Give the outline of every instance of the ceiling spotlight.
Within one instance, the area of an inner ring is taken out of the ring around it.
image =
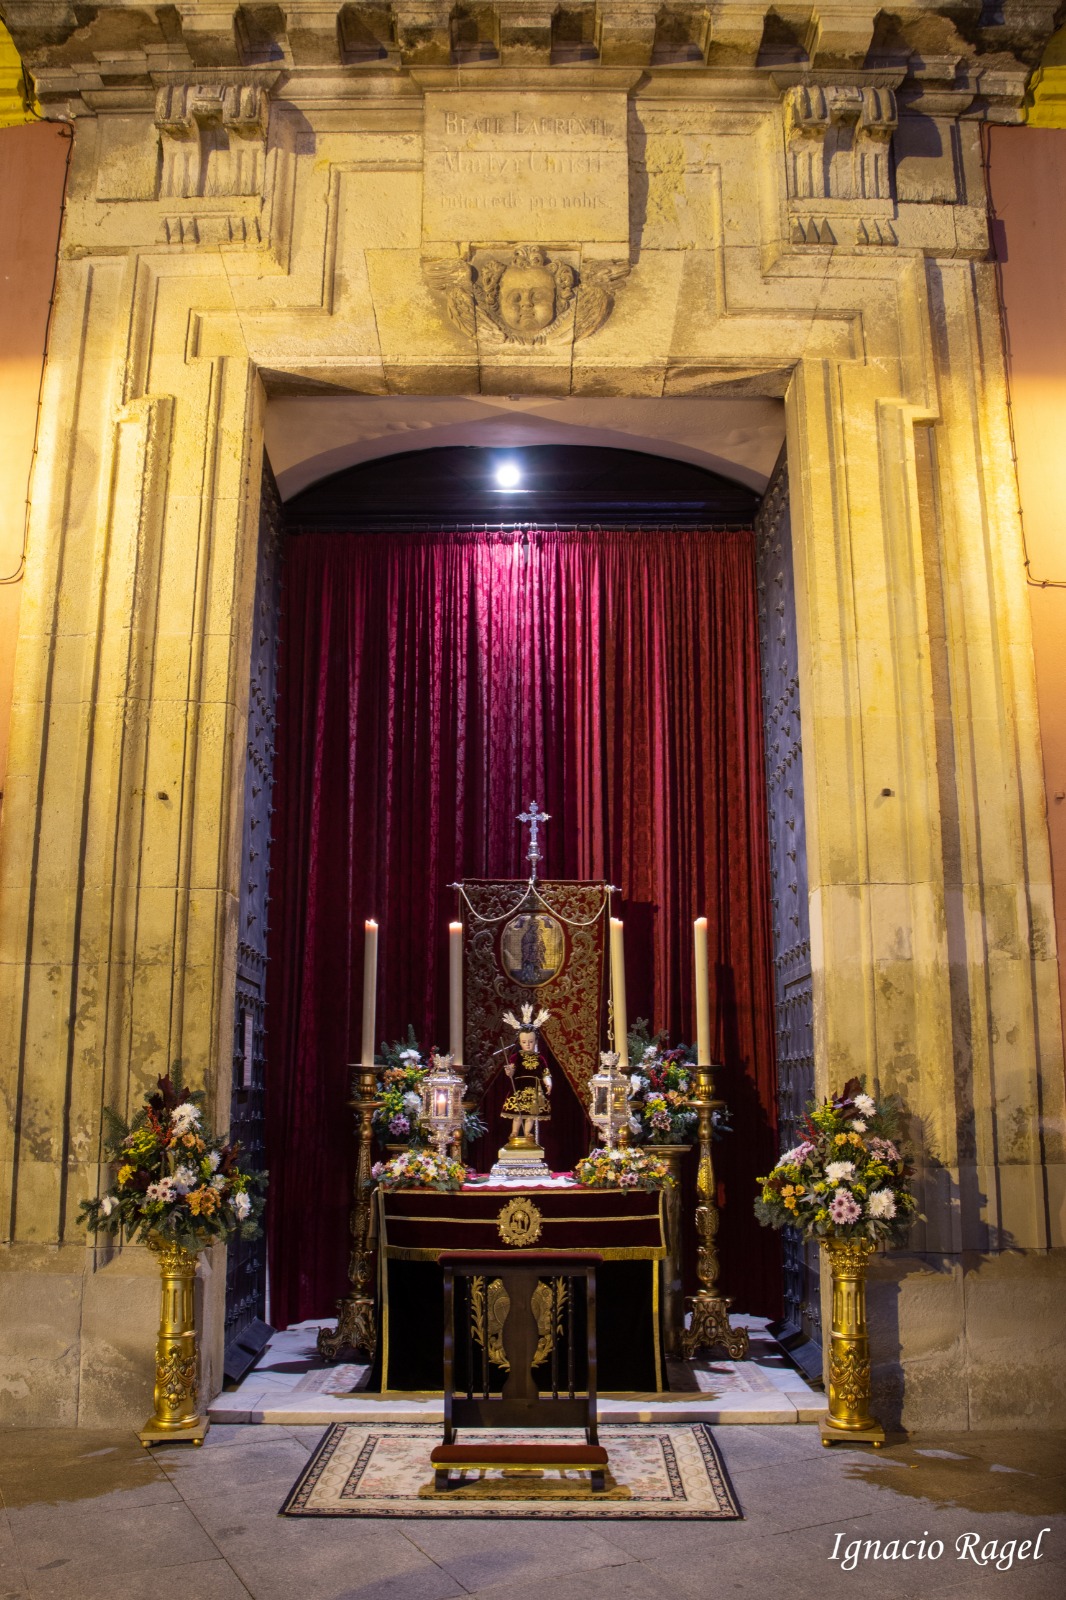
[[[509,489],[517,487],[521,480],[521,473],[517,465],[512,462],[505,462],[498,467],[495,474],[497,484],[500,488]]]

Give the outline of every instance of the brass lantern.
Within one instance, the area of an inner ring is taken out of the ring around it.
[[[617,1052],[603,1051],[600,1056],[601,1069],[590,1077],[591,1102],[590,1119],[597,1130],[606,1148],[610,1149],[616,1144],[628,1144],[629,1122],[629,1074],[619,1069],[619,1056]]]
[[[432,1068],[426,1073],[421,1086],[421,1122],[431,1133],[438,1153],[442,1158],[447,1156],[449,1143],[459,1134],[464,1120],[463,1099],[465,1085],[462,1076],[452,1068],[452,1055],[443,1056],[434,1054]]]

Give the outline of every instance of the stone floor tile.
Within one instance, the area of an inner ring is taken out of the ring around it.
[[[92,1430],[6,1430],[0,1437],[0,1490],[4,1505],[10,1508],[41,1503],[69,1503],[116,1493],[124,1504],[150,1504],[175,1498],[165,1475],[132,1431],[103,1433]]]
[[[307,1451],[284,1430],[278,1429],[277,1436],[217,1450],[210,1455],[193,1458],[193,1454],[174,1447],[159,1450],[162,1465],[180,1495],[191,1505],[235,1489],[250,1489],[264,1482],[287,1478],[290,1487],[307,1463]]]
[[[5,1510],[0,1509],[0,1599],[10,1592],[20,1592],[24,1587],[24,1575]]]
[[[370,1600],[441,1600],[464,1593],[464,1588],[413,1545],[391,1519],[327,1518],[286,1518],[276,1514],[293,1481],[288,1477],[259,1484],[251,1491],[246,1485],[195,1503],[195,1513],[216,1546],[257,1600],[336,1600],[350,1596]]]
[[[628,1563],[632,1557],[611,1539],[614,1524],[573,1523],[561,1520],[548,1524],[519,1520],[503,1523],[494,1520],[454,1519],[404,1519],[399,1525],[413,1543],[468,1590],[534,1580],[554,1589],[560,1575],[602,1567],[616,1567]],[[506,1539],[500,1539],[500,1527],[506,1527]]]
[[[249,1600],[249,1591],[224,1559],[217,1558],[165,1568],[164,1583],[157,1564],[133,1571],[122,1561],[120,1571],[101,1573],[94,1580],[80,1573],[73,1581],[59,1568],[36,1576],[30,1594],[33,1600],[126,1600],[159,1600],[164,1589],[184,1600]]]
[[[190,1510],[178,1498],[172,1503],[101,1508],[89,1503],[29,1506],[8,1512],[16,1550],[28,1586],[32,1589],[40,1579],[51,1583],[48,1573],[63,1568],[72,1585],[71,1594],[80,1593],[83,1585],[109,1573],[115,1578],[118,1564],[132,1571],[153,1567],[158,1574],[175,1566],[213,1560],[219,1553]]]
[[[715,1429],[715,1438],[730,1474],[752,1468],[761,1469],[769,1465],[809,1457],[820,1460],[823,1452],[818,1431],[815,1427],[800,1425],[781,1425],[731,1426]]]
[[[310,1453],[322,1439],[325,1432],[324,1428],[317,1425],[307,1425],[302,1424],[289,1426],[285,1429],[286,1433]]]
[[[283,1426],[264,1424],[253,1427],[225,1423],[213,1424],[202,1446],[204,1453],[234,1446],[244,1448],[266,1442],[284,1441],[289,1435],[288,1429]],[[156,1454],[166,1448],[172,1453],[194,1454],[186,1447],[176,1445],[169,1447],[156,1447]]]
[[[708,1563],[716,1564],[718,1552],[731,1550],[739,1553],[755,1551],[765,1545],[770,1537],[764,1527],[747,1519],[734,1522],[672,1522],[665,1520],[646,1521],[620,1519],[603,1530],[612,1542],[636,1559],[657,1565],[663,1560],[676,1559],[696,1572],[704,1572]]]
[[[690,1600],[689,1592],[677,1587],[669,1577],[640,1562],[631,1562],[624,1565],[580,1570],[552,1578],[550,1589],[546,1588],[542,1580],[521,1578],[485,1585],[472,1592],[471,1600],[606,1600]],[[704,1573],[704,1600],[717,1592]],[[398,1595],[387,1600],[400,1600]]]

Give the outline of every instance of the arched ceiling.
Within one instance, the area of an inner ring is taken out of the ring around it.
[[[318,480],[368,460],[414,450],[464,445],[512,449],[535,445],[590,445],[647,452],[684,461],[733,479],[761,493],[765,488],[784,441],[784,405],[777,399],[538,397],[278,396],[267,401],[265,445],[283,500],[288,500]]]

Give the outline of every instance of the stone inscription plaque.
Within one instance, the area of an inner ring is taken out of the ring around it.
[[[545,93],[517,96],[500,93],[429,92],[425,100],[425,174],[423,233],[425,242],[623,243],[628,240],[627,100],[624,94]]]

